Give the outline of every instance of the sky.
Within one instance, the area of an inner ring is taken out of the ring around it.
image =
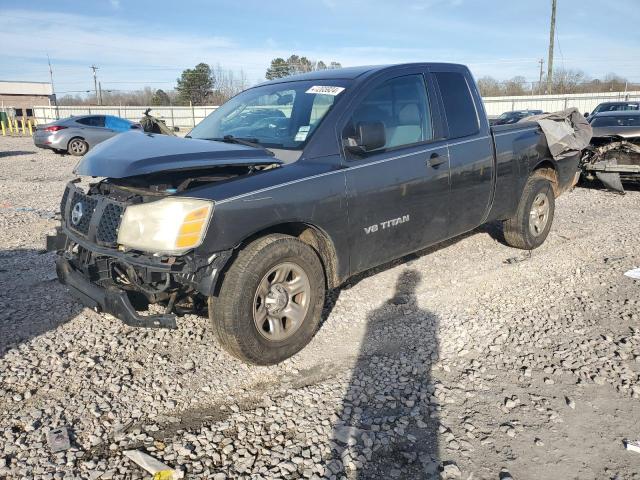
[[[92,63],[96,65],[103,89],[131,90],[148,86],[170,90],[182,71],[202,62],[245,73],[250,84],[261,81],[272,58],[296,54],[325,62],[338,61],[344,66],[383,64],[419,61],[446,61],[468,64],[476,77],[490,75],[501,80],[520,75],[533,82],[539,78],[539,58],[547,59],[551,0],[289,0],[182,0],[31,0],[27,2],[0,0],[0,80],[49,81],[48,54],[52,62],[56,92],[60,95],[93,89]],[[640,32],[640,0],[558,0],[554,67],[579,68],[592,78],[614,72],[633,81],[640,81]]]

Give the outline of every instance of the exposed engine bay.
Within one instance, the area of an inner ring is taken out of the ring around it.
[[[276,164],[271,165],[233,165],[194,170],[178,171],[164,171],[148,174],[117,179],[109,178],[89,185],[89,195],[104,195],[118,201],[130,201],[134,203],[150,200],[154,197],[162,197],[187,191],[205,184],[223,182],[242,176],[253,174],[279,166]]]
[[[117,304],[114,310],[124,312],[121,318],[130,324],[137,321],[140,325],[170,327],[175,326],[175,314],[198,311],[206,307],[205,299],[212,287],[212,273],[227,261],[232,252],[220,252],[204,259],[193,250],[185,255],[153,254],[125,247],[118,242],[118,235],[126,207],[159,201],[210,183],[230,181],[235,178],[256,174],[279,166],[279,164],[221,166],[192,170],[162,172],[119,179],[108,178],[86,184],[77,179],[67,185],[60,207],[62,222],[58,235],[50,238],[61,243],[55,247],[63,251],[64,262],[60,262],[58,268],[82,272],[93,283],[113,297],[104,301]],[[141,316],[138,312],[149,308],[149,304],[163,304],[164,313]]]

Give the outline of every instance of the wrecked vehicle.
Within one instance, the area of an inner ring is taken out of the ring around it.
[[[588,180],[599,179],[608,189],[624,194],[623,181],[640,181],[640,111],[607,111],[593,115],[589,120],[593,130],[592,139],[581,160],[581,167],[584,177]]]
[[[535,115],[541,114],[544,112],[541,110],[516,110],[514,111],[510,111],[504,112],[496,118],[490,120],[490,125],[503,125],[516,123],[524,118]]]
[[[598,104],[594,110],[590,113],[586,112],[585,111],[584,116],[589,119],[590,118],[598,113],[608,112],[635,111],[640,110],[640,102],[634,101],[617,101],[615,102],[605,102]]]
[[[69,183],[61,200],[62,225],[48,240],[48,249],[57,251],[57,276],[84,305],[111,314],[132,326],[176,328],[176,313],[208,311],[213,331],[220,344],[234,356],[253,364],[274,364],[294,355],[310,341],[319,327],[326,293],[358,273],[497,220],[503,221],[506,242],[517,248],[533,250],[544,242],[552,225],[556,197],[575,184],[580,151],[564,143],[554,157],[544,133],[534,122],[490,127],[475,83],[467,67],[453,64],[416,64],[324,70],[276,80],[247,89],[215,110],[184,138],[156,135],[124,135],[100,145],[81,161],[74,172],[83,178]]]
[[[174,131],[168,127],[164,121],[159,119],[154,116],[150,115],[151,108],[149,108],[144,111],[143,117],[140,119],[139,123],[144,131],[144,132],[151,133],[162,134],[166,135],[175,136]]]

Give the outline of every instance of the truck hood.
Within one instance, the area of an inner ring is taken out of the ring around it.
[[[281,164],[282,162],[272,157],[260,149],[236,144],[205,140],[183,138],[156,134],[141,134],[137,132],[125,132],[101,143],[88,152],[73,170],[75,174],[83,176],[123,178],[153,173],[163,171],[204,169],[212,167]]]

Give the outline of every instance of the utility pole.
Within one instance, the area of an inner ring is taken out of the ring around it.
[[[550,94],[552,89],[553,61],[554,45],[555,32],[556,14],[556,6],[557,0],[552,0],[552,8],[550,30],[549,48],[548,55],[548,61],[547,84],[547,93]]]
[[[544,60],[541,58],[538,62],[540,65],[539,78],[538,89],[538,93],[539,95],[542,94],[542,84],[543,70]]]
[[[94,65],[93,64],[90,68],[93,70],[94,84],[94,90],[96,98],[96,102],[98,102],[98,89],[96,72],[99,68]]]
[[[102,93],[101,82],[98,82],[98,90],[99,94],[98,97],[98,101],[99,105],[102,105]]]
[[[53,79],[53,75],[52,68],[49,55],[47,54],[48,64],[49,68],[50,78],[50,82],[52,90],[52,96],[54,101],[54,105],[56,110],[56,120],[60,119],[59,118],[59,110],[56,96],[55,91]]]

